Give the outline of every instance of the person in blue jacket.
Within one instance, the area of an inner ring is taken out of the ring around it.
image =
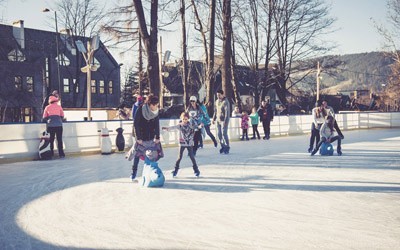
[[[206,106],[202,103],[198,102],[198,104],[202,110],[203,111],[203,115],[201,118],[204,125],[205,132],[206,132],[208,136],[212,139],[213,142],[215,147],[219,146],[218,145],[217,141],[215,137],[212,133],[210,129],[211,124],[211,120],[208,114]]]

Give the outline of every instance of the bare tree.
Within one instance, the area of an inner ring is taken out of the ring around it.
[[[213,93],[215,82],[214,60],[215,50],[215,33],[216,11],[216,0],[209,0],[209,6],[208,23],[206,26],[200,17],[196,2],[193,0],[191,0],[194,14],[196,21],[195,29],[199,31],[201,35],[205,58],[204,62],[205,64],[205,68],[204,72],[205,76],[206,92],[206,104],[208,108],[209,113],[213,112],[214,99],[213,97],[214,93]],[[207,38],[207,32],[208,34],[208,41]]]
[[[158,40],[158,0],[152,0],[150,8],[150,33],[147,28],[146,18],[144,13],[144,9],[141,0],[133,0],[134,5],[138,23],[139,23],[139,29],[144,45],[148,60],[147,63],[147,71],[149,79],[149,84],[150,92],[154,94],[155,96],[159,96],[160,90],[160,77],[159,70],[160,72],[159,62],[159,58],[157,50]]]
[[[182,40],[182,68],[183,66],[182,73],[183,94],[184,107],[186,108],[189,104],[189,97],[187,85],[188,79],[188,68],[187,53],[186,24],[185,13],[186,9],[185,0],[181,0],[180,2],[181,4],[180,8],[181,20]]]
[[[232,36],[231,13],[231,0],[223,0],[222,16],[223,34],[223,51],[222,74],[222,88],[228,100],[231,100],[234,94],[233,92],[231,80],[232,80],[231,74],[232,46]]]
[[[61,27],[65,28],[67,30],[68,38],[64,40],[65,49],[74,48],[75,46],[75,42],[83,37],[91,37],[100,33],[102,21],[106,18],[105,11],[105,7],[98,7],[101,5],[95,0],[58,0],[55,4],[58,15],[58,21]],[[80,68],[83,64],[83,59],[79,56],[75,56],[75,62],[77,66],[75,72],[69,72],[72,78],[75,79],[72,90],[73,97],[72,106],[78,106],[78,95],[77,90],[79,87],[81,76]],[[81,103],[80,106],[83,107],[85,101],[86,95],[82,95]],[[85,84],[82,93],[86,93],[87,89],[87,84]]]
[[[320,0],[276,0],[274,10],[273,20],[275,25],[276,38],[276,42],[275,46],[277,54],[276,58],[277,64],[276,76],[274,76],[276,82],[275,87],[278,96],[283,103],[286,103],[286,98],[287,90],[299,82],[291,81],[291,86],[286,86],[290,79],[291,74],[295,73],[294,63],[318,55],[324,54],[329,51],[329,47],[321,41],[320,36],[328,32],[335,19],[328,17],[329,7]],[[269,78],[264,80],[268,82]]]
[[[388,82],[384,90],[384,102],[387,107],[389,107],[388,110],[399,110],[400,100],[400,54],[398,44],[400,41],[399,33],[400,27],[400,0],[388,0],[387,3],[388,12],[387,16],[391,26],[385,27],[381,25],[375,24],[378,31],[384,39],[385,43],[384,48],[387,53],[395,62],[391,65],[391,73],[389,77]]]

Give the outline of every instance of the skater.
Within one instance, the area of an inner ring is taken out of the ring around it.
[[[200,142],[202,136],[201,131],[201,127],[203,126],[202,119],[203,115],[204,117],[203,111],[200,107],[197,102],[197,98],[195,96],[191,96],[190,99],[190,104],[187,109],[186,112],[190,115],[190,119],[192,119],[196,126],[195,127],[194,141],[193,152],[194,156],[196,156],[197,150],[199,146],[199,142]]]
[[[159,107],[158,109],[159,100],[157,96],[151,94],[147,96],[146,103],[139,107],[134,118],[134,127],[136,138],[136,144],[144,144],[142,142],[153,141],[157,144],[160,143],[160,137],[159,114]],[[131,179],[133,180],[136,178],[138,166],[140,158],[136,155],[133,161]]]
[[[260,119],[263,125],[264,135],[263,139],[265,140],[269,140],[270,138],[270,124],[272,120],[273,122],[273,111],[271,106],[269,103],[269,99],[266,100],[268,101],[262,101],[260,106],[257,112],[258,112]]]
[[[138,95],[136,99],[136,102],[133,104],[132,109],[132,116],[133,122],[132,131],[132,135],[135,139],[136,136],[135,135],[134,125],[134,121],[136,113],[139,108],[139,107],[143,105],[143,97],[139,95]]]
[[[314,148],[314,140],[315,142],[316,147],[317,146],[320,140],[320,129],[323,123],[325,122],[326,112],[322,105],[318,105],[318,106],[312,109],[312,113],[313,121],[311,125],[311,133],[309,146],[308,151],[310,154]]]
[[[57,146],[60,159],[65,157],[63,147],[63,142],[62,138],[63,130],[63,124],[64,113],[62,107],[58,103],[59,99],[55,96],[49,96],[49,104],[44,110],[43,115],[43,119],[47,124],[47,131],[50,135],[50,141],[51,157],[55,156],[54,155],[54,141],[57,136]]]
[[[220,153],[223,154],[221,153],[229,154],[230,146],[229,148],[228,128],[229,124],[230,106],[229,102],[225,96],[223,90],[222,91],[221,89],[217,91],[217,99],[215,103],[213,119],[213,125],[216,121],[217,123],[218,137],[220,141],[221,146]]]
[[[342,139],[344,139],[344,136],[341,131],[339,127],[335,118],[335,114],[334,109],[330,106],[328,106],[328,103],[325,99],[323,102],[322,100],[322,105],[325,110],[327,116],[332,116],[334,119],[334,127],[336,131],[341,138]]]
[[[209,116],[207,110],[206,106],[202,103],[198,102],[198,104],[202,110],[204,115],[203,114],[202,121],[203,124],[205,126],[203,127],[208,136],[212,139],[213,142],[215,147],[219,146],[218,145],[217,141],[215,137],[212,133],[210,129],[211,121]]]
[[[232,117],[241,117],[242,115],[239,110],[239,107],[237,106],[235,106],[233,111],[232,112],[231,118]]]
[[[180,162],[182,158],[184,150],[187,149],[190,158],[192,162],[195,176],[198,177],[200,176],[200,172],[197,165],[194,155],[193,148],[194,142],[195,128],[197,127],[196,123],[190,116],[187,112],[183,112],[180,117],[181,120],[179,124],[175,126],[166,127],[162,127],[163,130],[172,131],[170,130],[179,129],[179,141],[180,145],[178,158],[176,162],[174,170],[172,172],[173,177],[176,177],[177,173],[178,173],[179,169]]]
[[[242,135],[241,140],[249,140],[248,133],[248,127],[249,127],[248,123],[249,119],[248,115],[246,111],[244,111],[242,112],[241,121]]]
[[[317,145],[315,149],[311,152],[311,156],[315,155],[318,151],[323,142],[327,142],[331,143],[337,140],[337,152],[339,156],[342,155],[341,148],[341,137],[338,135],[334,136],[334,119],[332,116],[328,116],[321,128],[320,131],[321,140],[320,141]]]
[[[257,138],[260,139],[260,135],[258,130],[259,116],[256,110],[256,107],[253,107],[252,110],[252,114],[251,112],[250,116],[253,132],[253,137],[250,139],[256,139],[256,134],[257,136]]]
[[[125,104],[121,104],[118,108],[117,114],[117,118],[121,120],[129,120],[129,111],[126,109]]]

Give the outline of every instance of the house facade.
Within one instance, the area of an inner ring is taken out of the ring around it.
[[[43,103],[47,96],[54,90],[58,90],[60,94],[62,108],[87,108],[87,74],[80,69],[86,66],[86,61],[76,45],[76,41],[80,40],[85,45],[91,39],[84,37],[72,37],[66,33],[58,33],[25,28],[22,19],[11,26],[0,24],[0,114],[1,122],[41,122],[43,109],[47,104]],[[91,108],[98,108],[117,107],[120,101],[120,66],[100,40],[99,47],[94,53],[92,64],[96,70],[91,72],[90,90],[91,94]]]

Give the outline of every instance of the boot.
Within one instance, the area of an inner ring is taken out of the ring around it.
[[[197,165],[193,166],[195,177],[199,177],[200,176],[200,172],[197,166],[195,166]]]
[[[173,175],[171,176],[175,178],[176,177],[179,170],[179,167],[176,166],[174,170],[170,173]]]

